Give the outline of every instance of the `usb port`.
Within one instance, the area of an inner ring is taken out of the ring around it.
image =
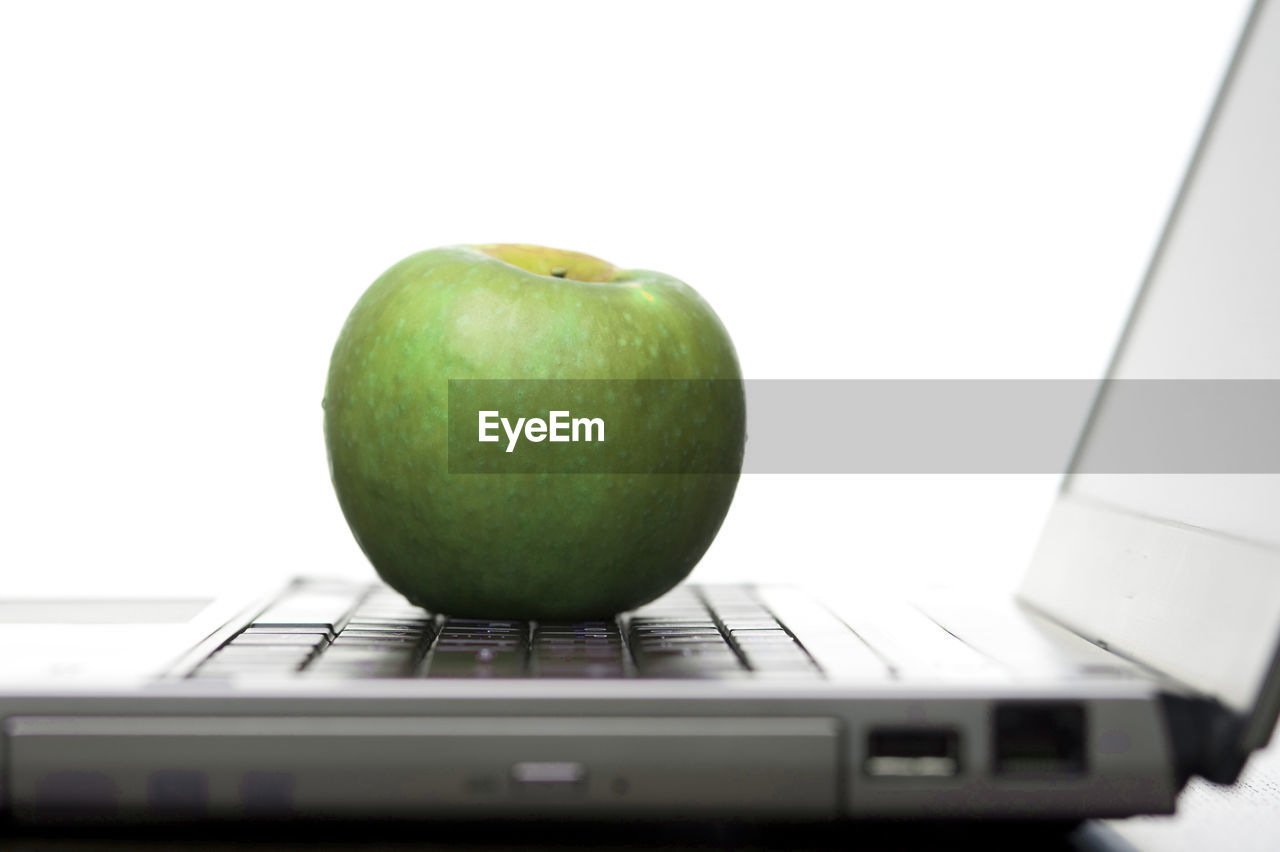
[[[894,728],[872,730],[868,736],[864,770],[867,775],[875,777],[952,777],[959,773],[959,738],[956,731],[948,729]]]
[[[1083,773],[1086,768],[1085,712],[1082,704],[1057,702],[1023,702],[997,705],[994,712],[994,769],[997,774],[1043,775]]]

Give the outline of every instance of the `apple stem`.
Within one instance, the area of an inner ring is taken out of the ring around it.
[[[550,275],[558,278],[562,278],[566,277],[568,271],[566,267],[561,266],[550,269]]]

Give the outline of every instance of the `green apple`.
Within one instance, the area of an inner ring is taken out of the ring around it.
[[[325,395],[325,434],[331,475],[342,510],[360,546],[382,579],[421,607],[455,616],[527,619],[576,619],[611,615],[655,599],[687,576],[714,539],[730,506],[740,472],[745,441],[745,403],[739,366],[730,337],[710,306],[688,285],[660,272],[621,269],[587,254],[527,245],[497,244],[441,248],[412,255],[393,266],[369,287],[348,317],[332,353]]]

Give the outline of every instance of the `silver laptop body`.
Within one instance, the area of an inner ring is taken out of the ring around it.
[[[1266,744],[1280,709],[1280,476],[1273,474],[1098,474],[1090,462],[1116,408],[1103,389],[1017,599],[904,602],[870,598],[822,599],[786,586],[686,586],[617,620],[555,624],[452,619],[417,609],[379,585],[312,578],[217,599],[0,601],[0,810],[13,821],[307,816],[442,818],[510,816],[847,820],[886,817],[1004,817],[1068,819],[1169,812],[1189,777],[1233,782],[1250,752]],[[1280,380],[1280,111],[1280,11],[1265,2],[1253,10],[1110,370],[1111,379]]]

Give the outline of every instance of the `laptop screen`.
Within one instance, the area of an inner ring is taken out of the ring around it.
[[[1280,11],[1271,3],[1255,22],[1250,44],[1241,58],[1185,187],[1111,370],[1111,378],[1123,380],[1100,397],[1091,426],[1077,453],[1075,471],[1064,486],[1069,492],[1147,516],[1220,532],[1280,548],[1280,476],[1274,463],[1280,432],[1255,425],[1236,434],[1232,447],[1187,447],[1172,456],[1186,464],[1173,463],[1157,474],[1079,473],[1083,470],[1108,470],[1097,449],[1133,423],[1114,396],[1148,394],[1130,379],[1270,380],[1280,387],[1280,108]],[[1264,382],[1214,388],[1203,383],[1165,386],[1158,396],[1181,403],[1184,418],[1217,417],[1238,421],[1275,412],[1280,391]],[[1158,442],[1175,427],[1152,423],[1145,441]],[[1224,459],[1223,472],[1214,472],[1214,459]]]
[[[1263,2],[1256,7],[1158,248],[1105,384],[1018,596],[1081,633],[1217,698],[1250,719],[1240,742],[1247,749],[1265,743],[1280,707],[1280,425],[1280,161],[1280,4]]]

